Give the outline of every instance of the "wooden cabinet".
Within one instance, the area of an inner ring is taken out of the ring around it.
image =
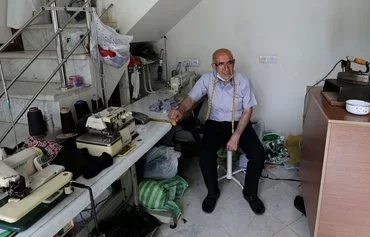
[[[370,115],[360,116],[349,114],[344,107],[331,106],[321,94],[322,88],[316,87],[311,89],[307,97],[307,111],[303,123],[302,155],[300,169],[303,187],[303,194],[311,237],[361,237],[370,236]]]

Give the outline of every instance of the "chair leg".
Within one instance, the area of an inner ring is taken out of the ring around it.
[[[240,169],[236,171],[232,172],[232,153],[231,151],[227,151],[227,162],[226,175],[223,176],[218,179],[219,181],[223,179],[233,180],[235,182],[243,189],[243,185],[234,177],[233,176],[233,175],[238,173],[244,171],[244,169]]]

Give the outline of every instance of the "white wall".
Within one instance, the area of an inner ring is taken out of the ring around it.
[[[6,15],[7,9],[7,0],[0,0],[0,43],[5,43],[11,36],[11,30],[6,25],[6,19],[7,13]]]
[[[112,2],[114,5],[107,14],[108,14],[110,18],[117,22],[118,27],[122,34],[126,34],[144,15],[148,10],[154,6],[154,4],[158,2],[158,0],[139,0],[141,1],[135,0],[98,0],[98,9],[107,8]]]
[[[170,71],[175,68],[176,58],[183,57],[196,57],[200,59],[201,67],[194,69],[200,72],[210,71],[211,55],[216,48],[226,47],[232,50],[236,59],[236,69],[246,74],[251,80],[254,86],[259,104],[255,109],[254,118],[262,118],[266,125],[266,129],[284,134],[296,134],[301,132],[301,122],[305,87],[312,84],[327,73],[339,59],[349,55],[370,59],[370,0],[316,0],[308,1],[286,0],[281,1],[269,0],[204,0],[195,8],[167,34],[168,62]],[[278,64],[259,64],[259,55],[278,55]],[[158,42],[159,47],[164,43]],[[332,73],[333,78],[337,73]]]

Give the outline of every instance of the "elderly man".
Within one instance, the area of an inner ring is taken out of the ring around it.
[[[196,83],[188,95],[182,102],[178,108],[169,112],[168,116],[177,122],[181,120],[186,112],[192,109],[193,105],[206,94],[208,95],[208,110],[205,124],[204,135],[202,141],[202,154],[200,160],[200,166],[205,184],[208,190],[208,194],[202,204],[203,211],[210,214],[214,209],[220,194],[218,183],[217,162],[217,152],[224,144],[228,150],[235,151],[240,147],[246,155],[249,160],[244,183],[243,195],[246,200],[255,214],[263,214],[265,210],[264,203],[257,197],[259,178],[264,166],[265,154],[264,149],[252,127],[250,120],[254,107],[257,103],[250,81],[243,75],[234,71],[235,60],[229,49],[218,49],[213,54],[213,61],[212,66],[214,71],[203,75]]]

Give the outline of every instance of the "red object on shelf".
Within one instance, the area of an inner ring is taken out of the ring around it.
[[[136,66],[141,66],[142,64],[142,63],[139,57],[131,56],[130,57],[130,61],[128,65],[128,68],[134,68]]]

